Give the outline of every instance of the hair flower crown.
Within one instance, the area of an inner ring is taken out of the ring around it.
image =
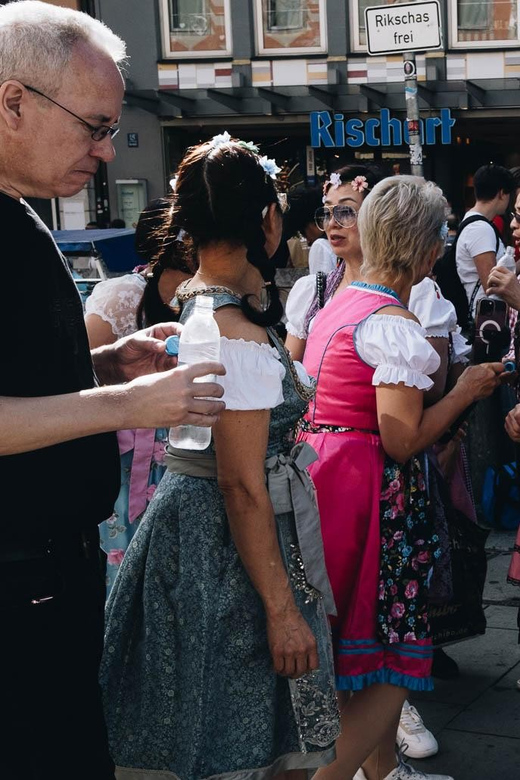
[[[252,152],[253,153],[258,154],[259,152],[259,147],[254,144],[254,142],[250,141],[247,142],[242,140],[238,140],[240,141],[237,141],[237,145]]]
[[[326,195],[330,187],[336,189],[343,185],[349,184],[355,192],[362,192],[370,189],[367,179],[364,175],[358,175],[350,182],[343,182],[339,173],[332,173],[329,178],[324,182],[323,189],[323,195],[322,202],[326,202]]]
[[[279,167],[274,159],[268,159],[266,155],[259,157],[259,162],[262,167],[267,175],[269,175],[272,179],[276,179],[276,174],[283,170]]]
[[[224,133],[213,136],[210,142],[213,148],[217,148],[225,144],[230,142],[231,136],[228,131],[224,131]]]
[[[353,190],[357,192],[361,192],[366,189],[369,189],[369,185],[367,180],[364,175],[359,175],[354,178],[350,184]]]
[[[262,167],[265,173],[273,179],[277,178],[276,174],[282,170],[277,164],[274,159],[270,159],[265,155],[263,156],[258,156],[258,162]],[[210,142],[213,149],[216,149],[223,145],[230,143],[232,140],[231,136],[228,131],[224,131],[222,134],[214,135]],[[251,141],[236,140],[238,141],[232,141],[237,145],[257,155],[259,154],[259,148]]]

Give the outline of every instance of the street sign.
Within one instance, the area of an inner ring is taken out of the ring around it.
[[[368,54],[373,55],[423,51],[441,48],[442,44],[441,35],[440,7],[436,0],[430,0],[426,2],[415,2],[365,8],[365,20]]]

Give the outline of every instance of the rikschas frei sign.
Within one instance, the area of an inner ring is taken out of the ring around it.
[[[365,8],[365,20],[367,39],[367,48],[370,55],[423,51],[441,48],[442,44],[441,33],[441,25],[439,3],[435,0],[430,0],[426,2],[416,2],[370,7]]]

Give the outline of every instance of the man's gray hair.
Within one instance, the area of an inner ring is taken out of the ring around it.
[[[362,273],[389,276],[397,279],[403,277],[414,279],[435,247],[441,255],[443,243],[442,227],[447,217],[448,209],[447,202],[438,186],[432,182],[413,176],[400,175],[384,179],[376,185],[363,202],[358,215],[358,225],[363,256]]]
[[[124,62],[126,55],[126,44],[103,23],[82,12],[34,0],[17,0],[0,7],[0,85],[11,78],[39,89],[47,94],[55,94],[60,88],[63,75],[71,58],[76,44],[85,43],[112,58],[115,64],[119,66]]]

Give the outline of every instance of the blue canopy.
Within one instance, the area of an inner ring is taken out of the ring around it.
[[[75,230],[53,231],[52,234],[60,250],[65,254],[87,254],[95,252],[100,254],[109,271],[116,272],[130,271],[137,265],[142,264],[141,260],[135,251],[134,241],[135,229],[95,229],[93,230]]]

